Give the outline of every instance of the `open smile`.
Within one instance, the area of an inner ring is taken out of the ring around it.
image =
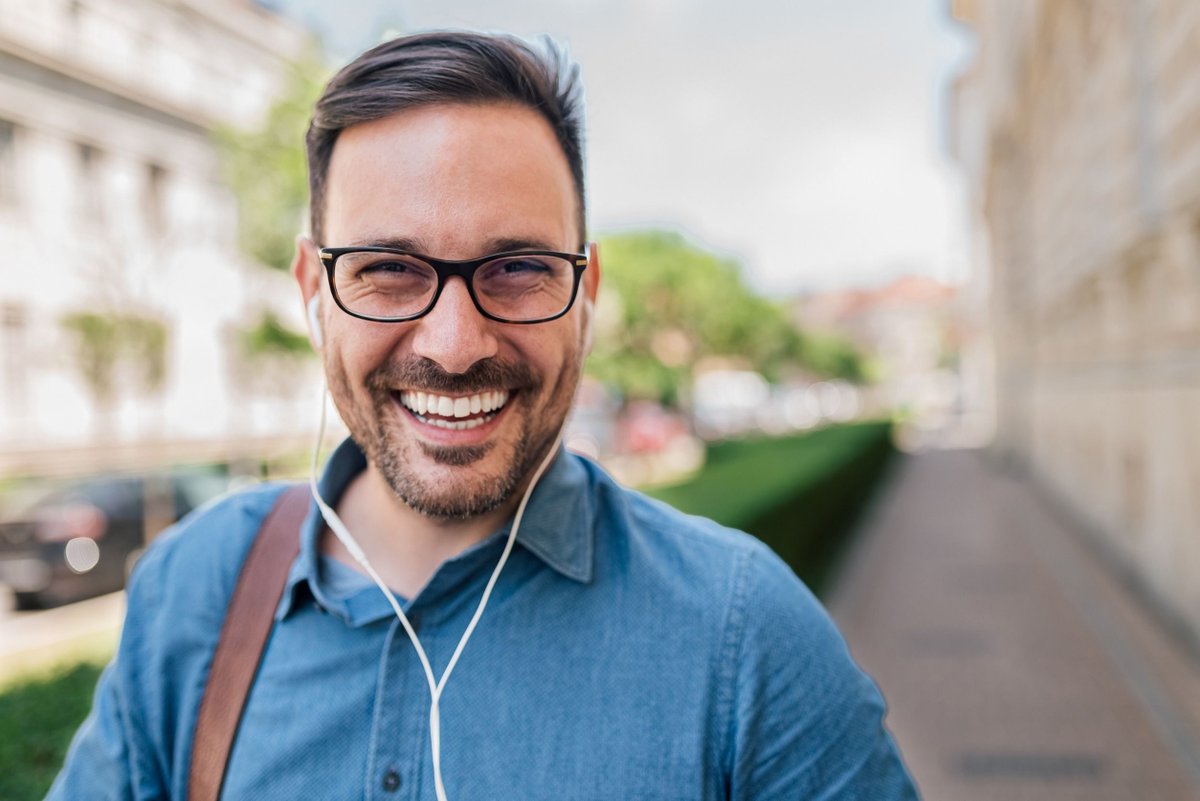
[[[510,397],[510,392],[505,390],[490,391],[463,396],[451,396],[411,390],[394,393],[402,405],[420,422],[447,430],[464,430],[473,429],[492,421],[505,407]]]

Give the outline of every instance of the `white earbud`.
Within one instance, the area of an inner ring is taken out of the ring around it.
[[[318,296],[314,295],[309,301],[307,305],[307,313],[311,340],[315,348],[319,349],[323,347],[323,336],[319,318],[319,313]]]

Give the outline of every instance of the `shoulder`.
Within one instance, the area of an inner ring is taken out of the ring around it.
[[[132,646],[149,652],[164,653],[177,646],[202,653],[216,641],[229,599],[236,584],[239,572],[256,534],[279,496],[289,485],[272,482],[221,497],[198,509],[157,537],[134,568],[127,590],[127,612],[123,637]]]
[[[848,647],[821,603],[782,559],[756,537],[688,514],[602,477],[597,481],[598,519],[609,522],[597,535],[597,556],[608,551],[610,562],[624,563],[635,584],[628,594],[653,608],[654,618],[667,618],[692,632],[690,659],[700,656],[696,649],[706,643],[717,684],[716,708],[724,751],[721,757],[736,770],[766,742],[794,744],[797,762],[787,763],[789,771],[834,741],[843,744],[850,759],[857,752],[854,743],[859,736],[869,749],[880,743],[885,755],[889,747],[880,725],[884,709],[878,690],[852,659]],[[603,558],[597,558],[597,571],[606,569]]]
[[[742,531],[723,526],[710,519],[688,514],[636,490],[623,487],[593,464],[588,463],[597,505],[596,514],[598,542],[613,541],[635,551],[640,558],[659,565],[697,590],[710,592],[722,587],[744,599],[777,598],[786,609],[798,602],[805,608],[815,603],[811,595],[789,567],[762,541]]]
[[[173,775],[172,765],[185,756],[195,710],[201,697],[212,651],[218,639],[227,604],[248,549],[263,520],[286,485],[271,483],[226,496],[198,509],[155,539],[136,565],[127,588],[127,610],[116,657],[107,681],[122,704],[124,721],[144,744],[142,757],[164,778]]]
[[[706,597],[721,608],[724,621],[727,664],[736,666],[744,681],[754,682],[755,672],[781,672],[814,687],[822,684],[813,677],[857,683],[860,675],[841,636],[819,601],[781,558],[758,538],[707,519],[683,513],[667,504],[620,485],[593,465],[592,470],[598,501],[597,519],[602,530],[597,532],[598,543],[609,541],[614,552],[624,547],[653,570],[659,587]]]
[[[282,483],[268,483],[225,495],[197,509],[157,537],[135,567],[130,586],[131,606],[134,600],[157,603],[168,602],[171,594],[189,594],[195,590],[226,595],[231,591],[240,567],[257,532],[279,496],[290,485]]]
[[[598,526],[616,530],[620,534],[651,538],[657,545],[667,548],[692,547],[711,548],[719,550],[740,550],[757,541],[745,533],[724,527],[707,518],[690,515],[634,489],[622,485],[597,464],[583,457],[575,457],[583,469],[595,507]]]
[[[724,679],[733,681],[732,671],[754,670],[752,662],[766,648],[784,659],[793,659],[792,668],[826,661],[830,654],[839,662],[846,648],[820,603],[786,563],[758,538],[702,517],[685,514],[667,504],[620,485],[593,465],[589,465],[595,502],[596,575],[612,574],[629,587],[630,595],[654,606],[656,614],[679,612],[688,628],[707,627],[710,644],[721,651],[717,658]]]
[[[711,593],[724,609],[726,659],[728,665],[738,665],[744,672],[768,648],[774,656],[799,668],[845,654],[845,645],[822,605],[788,564],[759,539],[745,532],[726,527],[706,518],[685,514],[664,503],[626,489],[630,517],[637,538],[649,542],[662,561],[694,591]]]

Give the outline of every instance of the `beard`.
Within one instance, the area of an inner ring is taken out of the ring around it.
[[[327,370],[334,400],[353,438],[401,501],[422,515],[441,520],[466,520],[495,511],[511,499],[524,485],[552,445],[568,413],[580,373],[581,355],[573,351],[553,380],[538,376],[527,364],[489,359],[476,363],[465,373],[449,374],[432,361],[418,356],[402,362],[384,364],[368,373],[364,381],[370,402],[366,408],[355,400],[342,364],[334,355]],[[503,414],[518,417],[515,435],[477,445],[450,446],[427,444],[405,430],[410,421],[394,420],[396,415],[406,415],[395,396],[397,388],[414,389],[457,397],[500,388],[511,391]],[[429,476],[414,464],[419,454],[455,471],[457,477],[450,482]],[[488,470],[481,462],[496,450],[508,450],[498,470]]]

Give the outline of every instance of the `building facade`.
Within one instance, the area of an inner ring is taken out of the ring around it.
[[[996,449],[1031,472],[1075,514],[1169,616],[1200,642],[1200,5],[1190,0],[952,0],[950,13],[975,35],[976,57],[953,85],[952,149],[969,177],[982,277],[990,288],[996,376]]]
[[[0,338],[0,474],[235,457],[263,442],[314,428],[316,364],[290,372],[314,372],[309,382],[244,363],[240,333],[269,308],[299,331],[304,322],[289,276],[251,263],[236,250],[237,201],[223,183],[214,130],[255,127],[288,80],[291,65],[309,44],[308,33],[248,0],[0,0]]]
[[[991,438],[991,421],[984,413],[990,406],[983,394],[988,391],[986,367],[977,344],[980,337],[967,288],[944,283],[928,276],[906,275],[878,287],[849,289],[813,294],[799,299],[792,305],[796,323],[803,328],[837,334],[851,341],[872,360],[873,384],[866,388],[864,399],[867,413],[897,415],[906,422],[901,428],[903,444],[918,447],[931,444],[978,445]]]

